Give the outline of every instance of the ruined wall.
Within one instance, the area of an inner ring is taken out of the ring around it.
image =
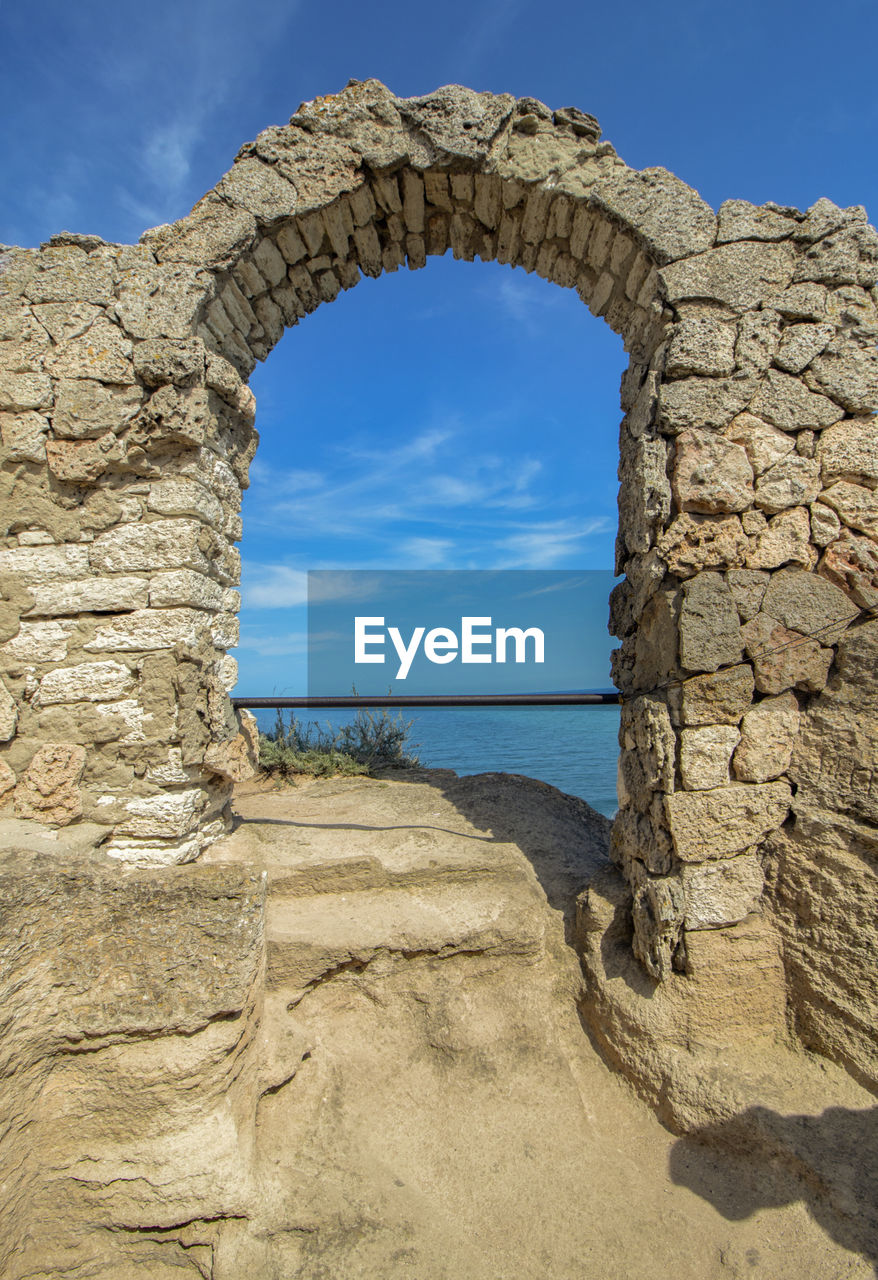
[[[256,443],[253,400],[243,381],[289,326],[359,281],[445,253],[521,266],[577,293],[621,335],[632,362],[623,379],[617,570],[626,576],[613,593],[614,679],[625,696],[614,855],[633,891],[634,951],[658,980],[684,969],[705,931],[728,928],[760,911],[768,837],[789,826],[800,726],[829,680],[844,680],[835,649],[878,590],[878,448],[875,435],[878,239],[861,208],[842,210],[823,199],[807,212],[730,200],[716,215],[693,190],[662,169],[628,169],[587,114],[455,88],[403,101],[372,80],[302,106],[288,126],[265,130],[185,220],[146,232],[134,248],[63,235],[38,250],[5,250],[0,277],[0,382],[5,540],[0,559],[4,612],[0,637],[0,787],[16,815],[55,823],[88,820],[106,829],[105,851],[134,862],[191,860],[222,831],[228,788],[246,752],[225,697],[235,670],[224,649],[235,643],[240,493]],[[805,942],[805,956],[833,954],[831,926]],[[822,796],[827,823],[842,833],[844,800]],[[872,961],[854,942],[853,970]]]

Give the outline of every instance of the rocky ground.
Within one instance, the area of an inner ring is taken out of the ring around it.
[[[576,891],[605,864],[609,823],[582,802],[531,780],[491,774],[466,779],[438,771],[379,779],[308,780],[290,788],[259,781],[238,789],[236,830],[193,867],[125,870],[19,823],[5,831],[0,883],[6,1032],[0,1273],[12,1280],[183,1280],[402,1280],[663,1279],[867,1280],[878,1256],[868,1223],[878,1181],[868,1111],[845,1107],[801,1113],[801,1080],[788,1079],[787,1146],[748,1148],[746,1124],[730,1148],[721,1126],[704,1141],[672,1134],[603,1061],[586,1032],[590,997],[574,947]]]

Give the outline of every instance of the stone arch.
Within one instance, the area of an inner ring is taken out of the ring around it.
[[[625,577],[613,593],[614,679],[624,695],[619,810],[612,850],[633,894],[634,949],[655,979],[686,965],[687,937],[735,925],[759,907],[765,848],[790,814],[797,728],[827,681],[836,647],[878,588],[878,479],[873,414],[878,398],[875,294],[878,240],[863,211],[820,201],[807,212],[730,200],[716,214],[694,191],[664,169],[632,170],[601,137],[597,121],[578,110],[449,87],[423,98],[399,99],[374,80],[302,105],[287,126],[268,129],[241,150],[228,174],[180,222],[147,231],[135,247],[64,234],[39,249],[4,252],[0,359],[7,516],[0,562],[4,590],[1,782],[20,816],[58,823],[86,820],[106,829],[105,851],[125,862],[192,860],[224,830],[223,809],[244,747],[228,702],[236,628],[240,494],[256,444],[253,401],[245,380],[289,326],[360,281],[446,253],[519,265],[577,294],[621,336],[632,361],[623,380],[617,571]]]

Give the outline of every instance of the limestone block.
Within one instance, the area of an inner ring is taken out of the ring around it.
[[[793,687],[813,692],[818,691],[824,687],[834,655],[832,648],[824,648],[815,640],[804,637],[800,632],[792,631],[766,613],[761,612],[741,628],[747,653],[753,662],[756,687],[761,693],[778,694]]]
[[[674,303],[688,299],[709,299],[724,303],[739,313],[772,302],[792,281],[794,255],[789,246],[764,243],[743,242],[727,244],[667,265],[660,273],[667,291],[668,302]]]
[[[153,251],[158,263],[188,263],[208,267],[228,267],[252,244],[256,230],[255,218],[248,210],[227,204],[213,193],[209,193],[196,205],[188,216],[174,223],[157,227],[145,233],[140,240]]]
[[[845,334],[836,337],[819,356],[812,361],[807,375],[816,386],[851,413],[870,413],[878,409],[878,354],[873,339],[870,345],[861,345]]]
[[[626,875],[631,879],[648,871],[653,874],[664,875],[672,868],[672,846],[661,803],[661,794],[655,794],[642,812],[632,805],[622,805],[614,821],[611,836],[610,857],[624,869]]]
[[[873,541],[844,529],[836,539],[828,545],[819,566],[819,573],[845,591],[861,608],[874,609],[878,595],[878,545]]]
[[[670,377],[683,377],[691,375],[712,376],[726,376],[734,372],[736,331],[733,325],[724,324],[710,315],[699,315],[684,319],[674,327],[669,347],[665,372]]]
[[[836,512],[821,502],[813,502],[810,506],[811,532],[811,540],[817,547],[826,547],[838,537],[841,531],[841,523]]]
[[[212,493],[202,485],[188,478],[168,478],[156,482],[151,485],[147,503],[147,509],[168,516],[195,516],[212,526],[220,524],[223,514],[222,505]]]
[[[726,785],[730,782],[730,760],[741,735],[735,726],[718,724],[684,729],[681,734],[680,747],[680,770],[684,788],[688,790],[703,790]]]
[[[0,411],[19,413],[31,410],[45,409],[51,406],[53,401],[52,380],[47,374],[33,372],[15,373],[0,370]]]
[[[727,426],[749,403],[756,388],[749,378],[729,379],[690,377],[663,384],[660,389],[659,406],[659,424],[668,434],[675,434],[686,429],[710,429],[719,430]]]
[[[835,326],[830,324],[814,323],[810,324],[797,324],[786,329],[776,356],[776,362],[781,369],[793,375],[799,374],[824,350],[835,333]]]
[[[35,602],[27,612],[28,617],[53,617],[86,613],[116,613],[145,607],[148,601],[149,583],[146,578],[118,575],[109,577],[94,577],[71,582],[37,584],[30,588]]]
[[[619,496],[619,516],[620,534],[631,553],[649,551],[656,530],[662,527],[670,514],[671,492],[666,472],[667,462],[667,448],[663,440],[642,438],[634,441],[623,439],[619,469],[621,488]]]
[[[18,718],[18,710],[14,700],[5,683],[0,680],[0,741],[10,741],[15,735]]]
[[[746,451],[755,475],[759,476],[795,450],[795,438],[748,413],[740,413],[724,431],[725,437],[742,446]]]
[[[208,625],[211,615],[195,609],[181,608],[157,609],[149,608],[134,611],[114,619],[106,625],[99,627],[91,640],[83,646],[88,652],[113,651],[149,651],[173,648],[179,644],[185,647],[194,646],[208,634]]]
[[[81,554],[84,562],[78,572],[67,574],[70,578],[83,576],[89,563],[94,571],[101,573],[125,573],[133,571],[189,568],[205,573],[209,572],[209,562],[200,546],[202,527],[197,521],[181,519],[161,519],[147,524],[141,523],[117,526],[99,535],[88,548],[76,548]],[[0,552],[0,568],[3,568],[3,552]]]
[[[10,767],[4,760],[0,759],[0,806],[4,806],[12,800],[13,796],[13,790],[16,784],[16,775]]]
[[[790,563],[810,566],[815,558],[810,545],[810,521],[808,509],[804,507],[797,507],[779,513],[771,519],[763,530],[757,534],[754,544],[746,560],[747,567],[757,569],[773,569]]]
[[[98,440],[49,440],[46,447],[47,464],[51,473],[61,482],[75,484],[92,484],[115,463],[121,461],[125,455],[125,445],[111,433]]]
[[[219,684],[225,691],[230,693],[237,683],[238,675],[238,664],[236,659],[230,655],[226,654],[214,664]]]
[[[203,766],[205,770],[231,782],[239,782],[254,777],[259,771],[258,755],[254,752],[252,739],[239,732],[232,740],[209,744],[204,755]]]
[[[213,645],[218,649],[223,650],[234,647],[239,643],[240,635],[240,624],[238,618],[235,614],[224,612],[211,615],[211,633]]]
[[[52,422],[54,435],[67,439],[94,439],[122,429],[139,411],[142,401],[142,391],[136,386],[120,388],[107,386],[93,378],[75,379],[62,377],[57,384]]]
[[[774,369],[770,369],[750,407],[753,414],[785,431],[798,431],[807,428],[817,430],[833,425],[844,416],[842,409],[826,396],[811,392],[800,380]]]
[[[788,770],[799,725],[800,714],[797,700],[793,692],[789,691],[775,697],[765,698],[746,712],[741,725],[741,737],[733,758],[733,772],[739,781],[758,783],[766,782],[779,777]]]
[[[153,574],[149,584],[149,604],[154,608],[184,606],[206,610],[220,610],[223,606],[224,589],[216,582],[202,574],[191,570],[177,570]]]
[[[198,817],[204,803],[204,794],[199,787],[176,792],[164,792],[151,797],[137,797],[127,801],[125,809],[131,816],[118,824],[114,830],[114,836],[157,837],[180,837],[190,832],[197,824]]]
[[[683,512],[675,518],[658,540],[657,549],[672,573],[682,577],[687,577],[704,569],[723,569],[743,565],[749,548],[749,541],[743,530],[740,519],[736,515],[712,516]]]
[[[878,484],[878,425],[873,417],[850,419],[828,428],[821,434],[815,454],[820,463],[823,482],[828,486],[839,480],[863,483]]]
[[[821,493],[821,501],[835,510],[841,519],[848,527],[866,534],[874,540],[878,541],[878,491],[845,481],[839,481]]]
[[[672,488],[675,498],[680,509],[708,514],[740,512],[750,506],[753,500],[753,472],[744,448],[712,432],[686,429],[677,436]]]
[[[99,317],[85,333],[62,342],[45,361],[45,369],[56,378],[87,379],[120,385],[133,383],[132,343],[119,326]]]
[[[253,252],[253,262],[272,288],[285,279],[287,270],[286,261],[271,238],[263,236]],[[347,233],[342,235],[340,225],[344,221],[341,213],[344,206],[336,205],[324,211],[324,218],[337,253],[345,256],[347,249]],[[338,241],[334,238],[334,234],[338,236]]]
[[[768,573],[759,570],[743,569],[730,569],[726,576],[741,620],[748,621],[759,611],[769,579]]]
[[[170,384],[180,387],[188,387],[201,381],[205,374],[205,346],[200,338],[178,339],[152,338],[140,342],[134,347],[133,360],[135,373],[147,387],[157,387]],[[211,355],[210,360],[214,362],[222,358]]]
[[[776,514],[782,510],[810,503],[820,491],[819,465],[815,460],[800,456],[796,451],[788,454],[758,478],[755,491],[755,504],[770,514]]]
[[[736,365],[741,372],[751,375],[763,375],[773,362],[780,342],[781,318],[777,312],[770,309],[745,313],[739,321],[735,355]]]
[[[779,241],[790,237],[797,228],[797,222],[785,211],[767,206],[757,206],[743,200],[727,200],[719,206],[717,244],[733,241]]]
[[[14,661],[26,663],[53,662],[61,662],[67,658],[69,638],[76,624],[72,622],[47,621],[33,622],[22,621],[18,633],[0,647],[0,655]]]
[[[25,289],[26,296],[34,303],[87,303],[103,306],[110,304],[113,298],[113,273],[109,263],[71,246],[41,252],[37,261],[37,272],[32,276]]]
[[[826,644],[838,642],[847,627],[858,616],[858,609],[839,588],[817,574],[794,570],[786,570],[772,575],[762,602],[763,611],[793,630],[809,635],[815,635]]]
[[[212,275],[192,265],[168,265],[142,266],[122,273],[115,305],[116,314],[127,332],[134,338],[141,339],[160,337],[191,338],[203,307],[215,286]]]
[[[66,825],[82,815],[82,799],[79,783],[86,761],[86,751],[83,746],[66,743],[48,743],[36,752],[24,774],[20,778],[14,794],[15,813],[18,817],[33,819],[53,825]]]
[[[702,572],[684,584],[684,597],[679,622],[680,638],[679,647],[681,664],[687,671],[714,672],[721,666],[740,662],[742,655],[742,643],[738,613],[729,587],[721,576],[714,572]]]
[[[633,950],[651,975],[660,980],[665,980],[672,975],[674,956],[682,934],[684,909],[684,896],[681,881],[676,877],[648,877],[634,892],[632,907],[632,916],[634,927]]]
[[[751,704],[754,688],[754,676],[752,668],[747,664],[739,664],[713,674],[698,676],[685,681],[671,692],[671,706],[680,724],[687,726],[721,724],[736,725]]]
[[[104,854],[127,864],[143,866],[149,865],[174,866],[194,861],[209,842],[200,833],[175,839],[163,839],[159,837],[149,837],[139,838],[113,835],[101,847]]]
[[[634,753],[637,764],[637,774],[632,787],[643,793],[658,789],[664,791],[673,790],[676,764],[676,737],[671,723],[667,706],[659,695],[645,695],[625,701],[621,707],[619,742],[624,751]]]
[[[121,698],[133,688],[134,680],[128,667],[113,661],[83,663],[57,669],[46,674],[40,682],[38,697],[40,704],[46,706],[54,704],[84,701],[105,702]]]
[[[20,576],[28,586],[65,580],[73,580],[85,576],[89,570],[89,547],[77,544],[19,546],[0,550],[0,573],[12,573]]]
[[[815,283],[795,283],[782,293],[775,304],[779,312],[790,320],[810,320],[819,321],[823,319],[826,313],[827,290],[825,286]]]
[[[866,287],[873,285],[878,274],[878,242],[875,231],[864,222],[842,227],[812,245],[797,264],[794,276],[795,281],[814,281],[831,285],[860,284]]]
[[[136,699],[122,699],[117,701],[98,703],[96,707],[98,714],[107,717],[118,717],[124,726],[125,730],[118,738],[119,742],[126,745],[146,741],[144,722],[148,718],[143,708]]]
[[[241,378],[233,366],[219,354],[209,351],[205,351],[205,380],[208,387],[213,390],[228,403],[234,406],[242,387]],[[140,348],[135,348],[135,355]]]
[[[706,791],[678,791],[664,797],[664,805],[676,855],[683,862],[696,863],[723,858],[748,850],[759,843],[763,837],[783,823],[789,810],[791,799],[790,785],[783,780],[755,785],[736,783]]]
[[[66,302],[40,304],[33,307],[34,314],[56,343],[61,343],[71,338],[78,337],[89,328],[100,313],[100,308],[90,302]]]
[[[715,237],[716,219],[714,212],[693,189],[663,168],[657,167],[636,171],[615,164],[596,188],[589,191],[593,203],[626,225],[636,226],[654,262],[679,264],[674,260],[709,249]]]
[[[224,198],[246,210],[262,223],[271,223],[288,216],[296,205],[296,192],[293,186],[271,166],[262,162],[258,157],[247,156],[237,159],[230,171],[224,175],[217,189]]]
[[[44,462],[46,455],[46,441],[49,423],[47,418],[32,411],[20,413],[0,413],[0,439],[10,461]]]
[[[722,927],[739,922],[759,908],[764,882],[764,874],[758,857],[751,852],[712,863],[684,866],[681,873],[684,901],[684,924],[687,931]]]

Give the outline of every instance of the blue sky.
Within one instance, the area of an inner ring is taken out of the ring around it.
[[[99,233],[109,240],[135,242],[145,227],[181,217],[230,165],[239,146],[269,124],[283,123],[303,100],[340,89],[349,78],[377,76],[404,97],[451,82],[540,98],[553,107],[575,105],[596,115],[622,157],[635,167],[662,164],[696,187],[714,207],[731,196],[806,207],[824,194],[842,205],[863,204],[878,218],[878,99],[873,91],[878,12],[873,0],[776,2],[586,3],[542,10],[520,0],[450,0],[437,10],[393,3],[234,3],[230,0],[13,4],[0,2],[0,38],[4,52],[0,241],[34,245],[60,229]],[[244,509],[241,693],[305,691],[305,571],[318,568],[609,569],[614,535],[619,376],[626,362],[619,340],[569,293],[497,264],[464,264],[445,259],[358,286],[289,332],[252,379],[262,439]]]

